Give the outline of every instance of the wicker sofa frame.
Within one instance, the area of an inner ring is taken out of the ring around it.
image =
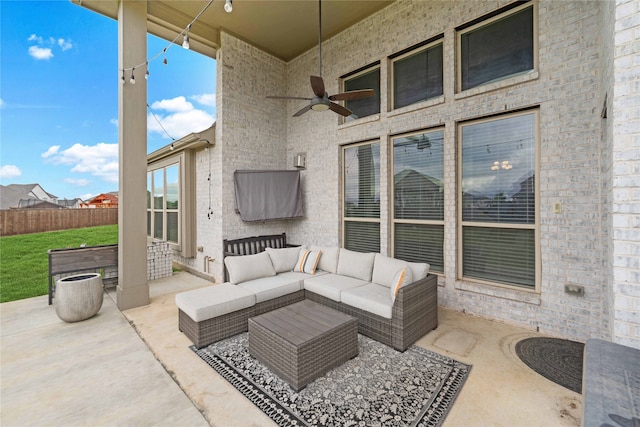
[[[429,274],[424,278],[400,288],[392,309],[392,318],[388,319],[383,317],[322,296],[308,290],[302,290],[259,303],[251,307],[203,321],[195,322],[181,310],[179,310],[179,329],[199,348],[228,337],[248,331],[248,318],[306,299],[311,300],[352,316],[358,320],[358,332],[394,348],[400,351],[404,351],[417,340],[438,326],[437,303],[437,275]],[[262,244],[258,241],[264,237],[263,241],[272,241],[274,235],[258,236],[237,240],[244,245],[247,240],[251,239],[255,253],[261,252],[269,245]],[[224,240],[225,249],[233,247],[235,241]],[[281,247],[298,245],[286,245],[286,237],[283,232],[283,238]],[[242,255],[249,255],[253,253],[243,252]]]

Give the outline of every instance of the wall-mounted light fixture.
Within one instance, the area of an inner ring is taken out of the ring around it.
[[[306,168],[306,153],[296,153],[294,157],[294,167],[299,168]]]

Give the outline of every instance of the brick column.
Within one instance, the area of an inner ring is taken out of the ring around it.
[[[614,57],[613,69],[614,81],[611,118],[613,130],[613,150],[612,231],[613,299],[614,307],[611,311],[613,327],[613,341],[640,349],[640,62],[640,45],[638,37],[640,33],[640,0],[616,0],[615,12]]]

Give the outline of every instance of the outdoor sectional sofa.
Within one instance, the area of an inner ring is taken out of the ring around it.
[[[248,318],[306,299],[317,302],[352,316],[358,320],[358,332],[401,351],[405,350],[418,339],[437,327],[437,276],[429,273],[429,265],[425,263],[412,263],[392,258],[376,253],[362,253],[336,247],[289,247],[267,248],[256,245],[254,254],[225,257],[224,262],[228,272],[228,282],[177,294],[176,303],[179,309],[179,329],[199,348],[248,330]]]

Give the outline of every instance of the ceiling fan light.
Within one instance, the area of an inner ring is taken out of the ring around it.
[[[311,109],[315,111],[325,111],[329,109],[329,105],[320,103],[319,103],[311,106]]]

